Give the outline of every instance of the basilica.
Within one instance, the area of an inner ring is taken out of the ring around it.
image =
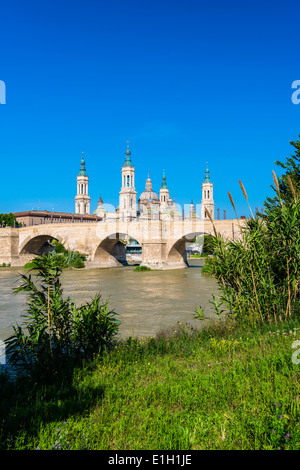
[[[214,219],[213,185],[210,179],[209,171],[207,166],[205,173],[205,178],[202,184],[201,214],[197,214],[192,200],[189,213],[185,215],[179,212],[175,199],[171,198],[166,179],[165,170],[163,170],[161,187],[158,194],[153,190],[152,181],[148,172],[148,177],[145,184],[145,189],[137,199],[137,192],[135,188],[135,168],[131,159],[131,152],[129,148],[129,144],[127,141],[127,148],[125,152],[125,161],[122,167],[121,178],[122,176],[121,189],[119,193],[119,205],[116,210],[115,214],[109,214],[105,211],[101,194],[98,202],[98,206],[93,215],[103,218],[109,217],[118,218],[122,220],[131,220],[142,217],[148,217],[158,219],[169,215],[171,217],[200,217],[202,220],[208,217],[206,209],[209,211],[210,216]],[[77,176],[77,193],[75,197],[75,214],[85,215],[90,214],[90,197],[88,193],[88,184],[89,180],[85,166],[85,160],[83,154],[82,155],[80,170]]]

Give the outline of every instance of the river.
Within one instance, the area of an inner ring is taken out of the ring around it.
[[[133,272],[135,267],[131,266],[103,269],[64,270],[61,279],[65,297],[69,296],[78,305],[91,299],[99,291],[104,299],[109,298],[109,306],[117,312],[121,321],[119,332],[121,337],[132,336],[151,336],[163,330],[175,327],[178,321],[199,327],[201,321],[193,319],[194,310],[197,305],[205,309],[205,315],[216,317],[210,304],[211,294],[218,295],[218,287],[214,278],[201,272],[201,267],[205,263],[200,259],[190,260],[190,268],[175,270]],[[25,294],[21,293],[16,295],[12,293],[13,288],[19,285],[19,274],[22,268],[0,268],[0,341],[5,339],[13,333],[12,325],[22,324],[23,319],[21,315],[25,308]]]

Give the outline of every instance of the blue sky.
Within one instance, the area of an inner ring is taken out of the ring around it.
[[[80,167],[81,151],[85,155],[92,211],[96,209],[100,191],[104,202],[117,206],[121,182],[121,169],[128,139],[136,172],[136,188],[139,194],[143,191],[149,167],[154,189],[159,192],[163,168],[171,195],[181,205],[201,202],[201,187],[207,161],[214,186],[215,207],[227,211],[227,219],[234,216],[227,192],[231,192],[239,215],[248,215],[249,211],[237,180],[242,179],[253,208],[262,206],[267,196],[272,194],[272,169],[281,174],[274,161],[286,159],[293,151],[289,141],[297,139],[300,132],[300,106],[292,103],[292,82],[300,79],[299,44],[299,18],[300,6],[298,1],[190,1],[84,0],[21,1],[11,0],[0,4],[0,79],[6,84],[6,105],[0,105],[0,151],[1,165],[0,212],[40,209],[73,212],[76,189],[76,177]]]

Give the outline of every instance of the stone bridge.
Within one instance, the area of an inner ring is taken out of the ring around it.
[[[190,241],[196,236],[203,234],[214,234],[212,223],[208,221],[184,219],[176,220],[171,218],[164,220],[157,220],[139,219],[129,222],[118,220],[102,221],[95,223],[50,223],[18,228],[0,228],[0,264],[5,263],[14,266],[22,266],[36,255],[41,253],[41,249],[48,240],[54,238],[60,241],[66,249],[82,253],[87,256],[86,267],[111,267],[118,266],[126,260],[126,252],[125,245],[117,242],[128,236],[138,241],[142,248],[142,260],[141,264],[152,268],[163,269],[173,269],[186,267],[186,242]],[[214,222],[217,232],[222,234],[226,238],[232,240],[240,236],[239,224],[245,224],[244,220],[235,220],[215,220]]]

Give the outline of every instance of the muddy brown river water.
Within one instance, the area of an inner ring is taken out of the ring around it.
[[[201,321],[193,319],[194,310],[197,305],[205,309],[206,315],[216,317],[209,302],[212,294],[218,295],[218,288],[215,279],[202,273],[203,260],[195,259],[190,262],[190,268],[175,270],[134,272],[134,267],[130,266],[106,269],[97,269],[67,270],[63,272],[61,280],[65,296],[70,296],[78,305],[91,299],[96,293],[100,292],[103,298],[110,298],[109,304],[119,315],[121,322],[119,331],[121,336],[151,336],[163,329],[174,328],[179,321],[199,327]],[[23,320],[21,315],[25,307],[25,294],[12,294],[12,289],[18,285],[20,268],[0,268],[0,341],[6,338],[12,334],[12,325],[21,324]]]

